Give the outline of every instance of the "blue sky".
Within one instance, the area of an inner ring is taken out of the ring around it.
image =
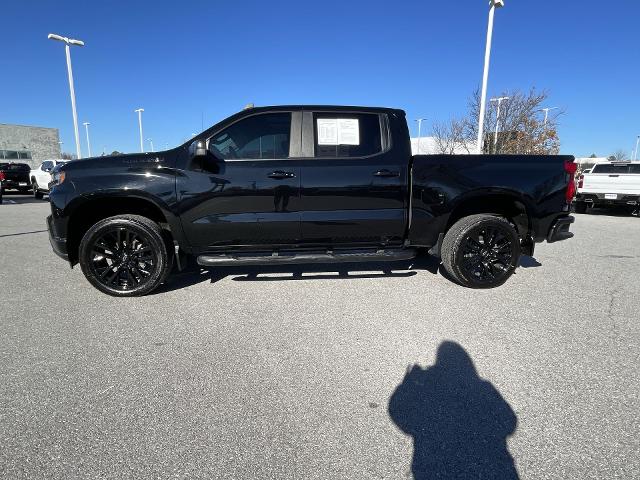
[[[175,2],[165,1],[54,2],[24,0],[3,5],[3,45],[0,51],[0,122],[58,127],[67,152],[75,150],[63,44],[46,39],[50,32],[85,40],[86,47],[71,49],[80,122],[90,121],[93,152],[138,150],[137,118],[134,109],[143,106],[145,137],[153,139],[156,149],[177,144],[205,127],[235,112],[250,102],[260,105],[289,103],[354,104],[405,108],[409,119],[427,117],[429,122],[463,114],[469,94],[480,84],[488,9],[486,0],[396,2],[369,0],[308,2],[292,1]],[[640,1],[632,0],[613,2],[583,0],[540,1],[506,0],[506,7],[496,13],[489,94],[494,95],[504,90],[537,88],[550,90],[550,105],[564,108],[560,131],[562,153],[606,155],[619,148],[630,152],[640,129]],[[87,150],[82,130],[83,153]]]

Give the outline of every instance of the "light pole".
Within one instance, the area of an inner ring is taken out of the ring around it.
[[[148,138],[150,139],[147,139],[150,144],[150,151],[152,152],[156,151],[154,149],[153,141],[152,138]]]
[[[478,154],[482,154],[482,147],[484,131],[484,119],[486,107],[486,98],[490,58],[492,38],[495,9],[504,6],[504,0],[490,0],[490,6],[485,53],[483,79],[481,93],[479,117],[479,122],[477,143],[477,147],[476,149]]]
[[[134,111],[138,113],[139,128],[140,142],[140,150],[143,154],[144,152],[143,134],[142,121],[142,113],[144,110],[143,108],[139,108]]]
[[[551,107],[549,108],[543,108],[542,111],[544,111],[545,115],[544,116],[544,120],[543,127],[546,127],[547,122],[548,118],[548,112],[551,110],[557,109],[559,107]]]
[[[421,127],[422,121],[427,120],[424,118],[419,118],[414,121],[416,121],[418,126],[417,139],[417,149],[416,154],[420,155],[421,137]]]
[[[81,152],[78,128],[78,122],[77,118],[75,94],[70,53],[70,45],[84,46],[84,42],[76,39],[72,39],[55,34],[49,34],[48,39],[64,42],[65,46],[68,76],[72,109],[73,117],[76,148],[76,153],[79,160],[81,157]]]
[[[637,138],[634,153],[632,160],[637,160],[639,144],[640,144],[640,135],[637,136]]]
[[[495,127],[494,140],[494,153],[497,153],[497,146],[499,126],[499,120],[501,103],[504,101],[509,99],[509,97],[506,96],[502,97],[494,98],[490,99],[491,102],[496,101],[497,103],[496,123]]]
[[[90,123],[88,122],[84,122],[83,124],[85,127],[86,132],[86,136],[88,152],[88,156],[90,157],[92,156],[91,151],[90,141],[89,134],[89,127]]]

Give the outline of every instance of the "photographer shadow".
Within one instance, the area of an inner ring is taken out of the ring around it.
[[[396,389],[389,402],[388,413],[395,424],[405,433],[413,438],[414,444],[412,470],[415,480],[478,478],[489,479],[519,479],[518,474],[505,440],[516,431],[517,417],[509,405],[491,383],[479,377],[471,359],[464,349],[457,343],[446,341],[439,346],[435,365],[424,369],[417,365],[408,370],[402,382]]]

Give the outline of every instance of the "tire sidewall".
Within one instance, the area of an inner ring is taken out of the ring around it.
[[[110,217],[97,223],[87,231],[80,242],[79,255],[79,262],[83,273],[89,282],[97,289],[109,295],[122,297],[143,295],[155,289],[165,278],[168,271],[168,257],[166,245],[160,233],[155,231],[147,225],[132,218],[120,217]],[[144,284],[129,290],[119,290],[105,285],[97,279],[91,265],[91,248],[94,242],[107,231],[120,227],[125,227],[144,237],[150,244],[153,251],[157,256],[157,266],[150,278]]]

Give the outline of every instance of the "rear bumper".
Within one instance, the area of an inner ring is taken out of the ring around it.
[[[640,195],[618,194],[616,199],[606,199],[604,193],[578,193],[575,200],[585,202],[592,205],[604,206],[609,205],[640,205]]]
[[[25,180],[5,179],[2,183],[2,188],[7,189],[25,189],[30,188],[30,185],[26,179]]]
[[[571,238],[575,235],[569,231],[570,225],[575,222],[575,217],[571,216],[564,216],[566,217],[561,217],[554,221],[548,233],[547,238],[547,242],[551,243]]]
[[[53,225],[53,219],[50,214],[47,218],[47,225],[49,236],[49,240],[53,250],[58,256],[68,261],[69,259],[67,248],[66,238],[61,237],[57,236],[54,230]]]

